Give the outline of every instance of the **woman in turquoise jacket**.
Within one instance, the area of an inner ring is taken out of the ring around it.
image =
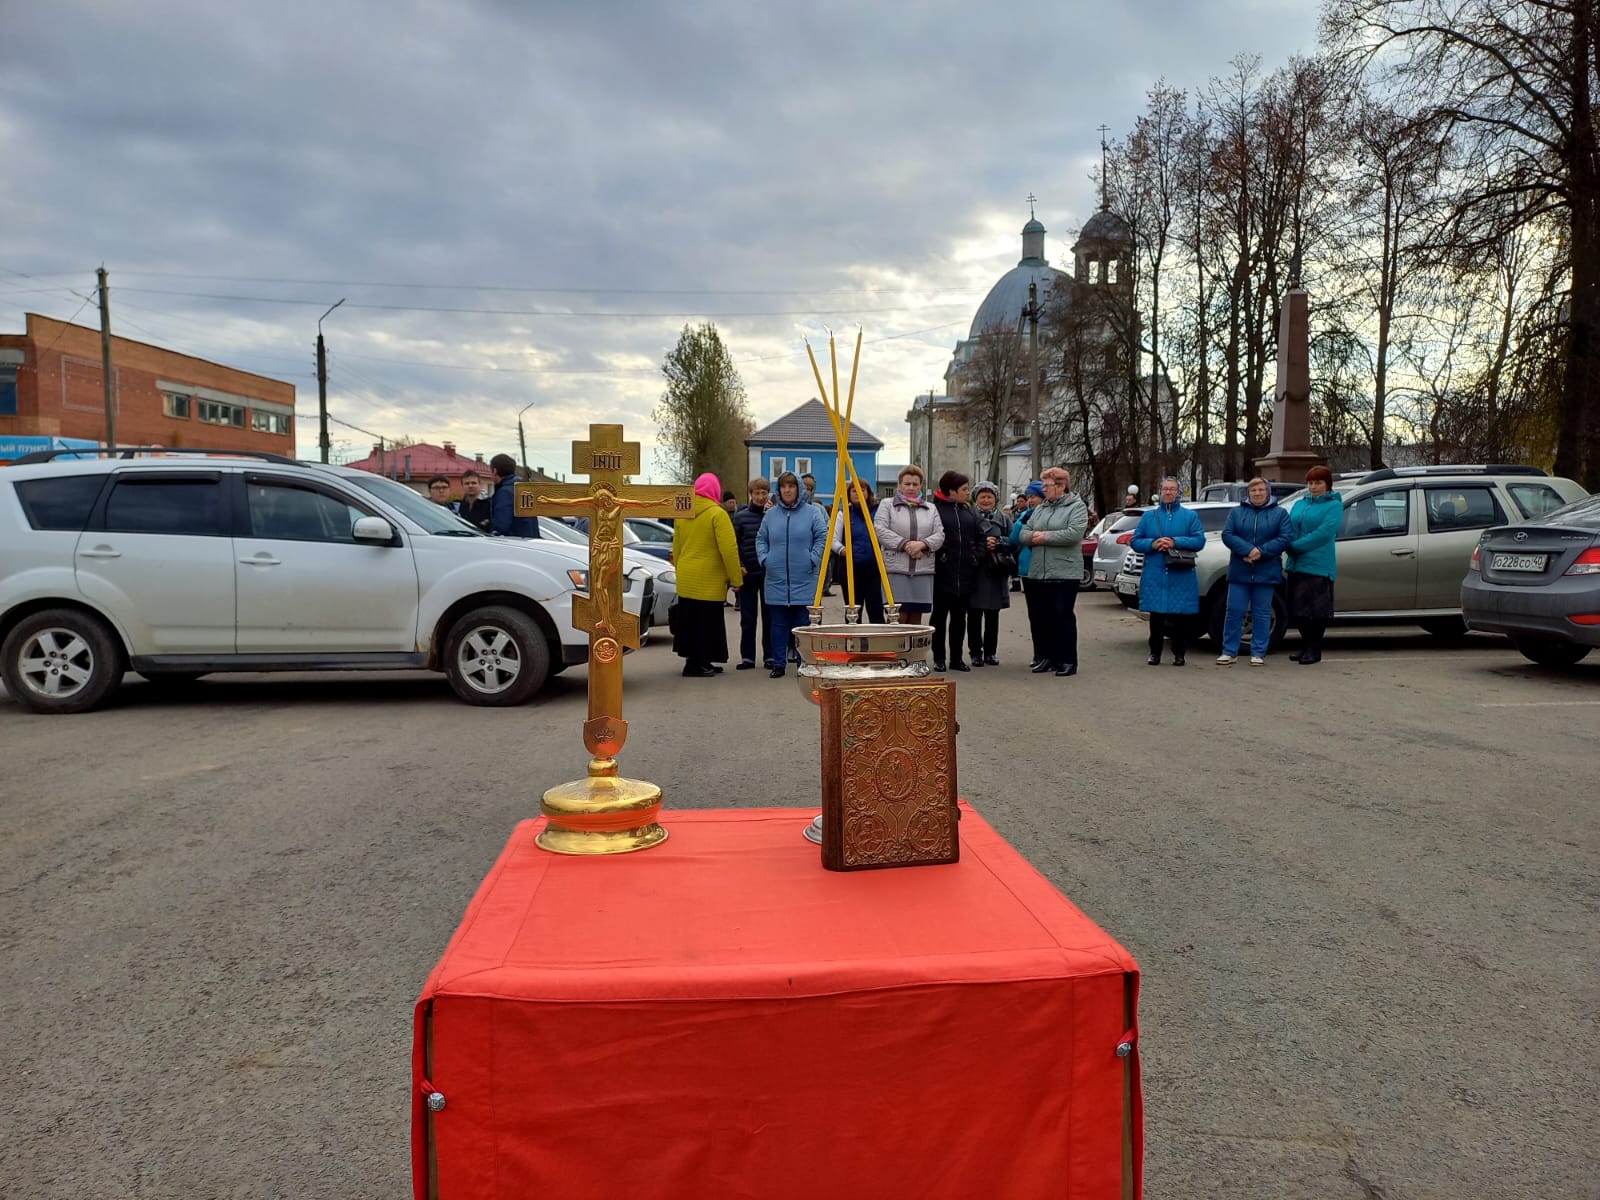
[[[1333,479],[1330,469],[1320,465],[1307,472],[1307,495],[1296,504],[1290,514],[1292,539],[1287,552],[1288,608],[1301,638],[1302,650],[1290,660],[1307,665],[1321,662],[1323,636],[1334,611],[1334,582],[1336,575],[1336,539],[1342,525],[1343,507],[1340,493],[1331,490]]]

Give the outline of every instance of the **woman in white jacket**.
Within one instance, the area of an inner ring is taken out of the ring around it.
[[[900,622],[906,624],[921,624],[923,615],[932,611],[935,570],[935,553],[944,542],[944,529],[936,509],[922,499],[924,476],[919,466],[909,465],[899,473],[896,495],[879,504],[874,520],[895,602],[900,605]]]

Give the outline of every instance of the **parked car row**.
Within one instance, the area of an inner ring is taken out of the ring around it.
[[[443,672],[459,698],[474,705],[513,705],[533,697],[552,675],[588,659],[588,634],[573,626],[573,596],[588,589],[588,548],[569,540],[493,538],[395,481],[360,470],[301,463],[276,455],[168,450],[162,457],[66,460],[13,466],[0,473],[0,673],[11,696],[33,712],[78,713],[105,701],[129,669],[168,685],[183,685],[215,671],[426,669]],[[624,552],[624,606],[646,631],[655,612],[657,580],[670,587],[666,564]]]
[[[1338,539],[1335,625],[1416,624],[1442,639],[1462,636],[1468,627],[1462,581],[1482,539],[1498,549],[1507,538],[1515,544],[1519,526],[1544,518],[1587,496],[1576,482],[1550,476],[1538,468],[1513,466],[1455,467],[1381,469],[1338,484],[1345,512]],[[1221,524],[1207,512],[1220,510],[1223,521],[1232,504],[1191,504],[1207,530],[1207,543],[1195,562],[1202,604],[1193,632],[1221,644],[1229,553],[1220,536]],[[1552,581],[1559,561],[1554,545],[1576,546],[1582,537],[1578,529],[1541,537],[1524,578]],[[1143,558],[1130,554],[1122,564],[1114,586],[1125,603],[1136,606]],[[1273,605],[1272,646],[1280,644],[1288,626],[1282,589]],[[1503,587],[1516,566],[1494,569],[1490,583]],[[1525,632],[1525,641],[1552,634],[1548,626]],[[1290,510],[1303,494],[1303,488],[1281,502]],[[1474,628],[1488,628],[1493,620],[1487,613]]]

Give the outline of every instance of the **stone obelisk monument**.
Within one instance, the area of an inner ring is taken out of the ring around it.
[[[1326,459],[1312,450],[1310,440],[1310,389],[1308,295],[1300,285],[1297,263],[1279,314],[1278,347],[1270,453],[1256,462],[1257,474],[1268,480],[1301,482],[1312,466],[1326,465]]]

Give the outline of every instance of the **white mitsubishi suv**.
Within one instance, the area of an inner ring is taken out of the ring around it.
[[[457,695],[470,705],[505,706],[526,702],[557,672],[587,659],[588,639],[572,623],[572,595],[587,588],[588,552],[563,542],[489,537],[396,481],[353,469],[312,465],[266,454],[163,450],[144,457],[73,458],[62,455],[0,469],[0,676],[10,697],[34,713],[76,713],[96,707],[119,686],[127,669],[174,687],[214,672],[428,669],[444,672]],[[654,587],[648,572],[635,564],[626,575],[624,605],[648,627]]]

